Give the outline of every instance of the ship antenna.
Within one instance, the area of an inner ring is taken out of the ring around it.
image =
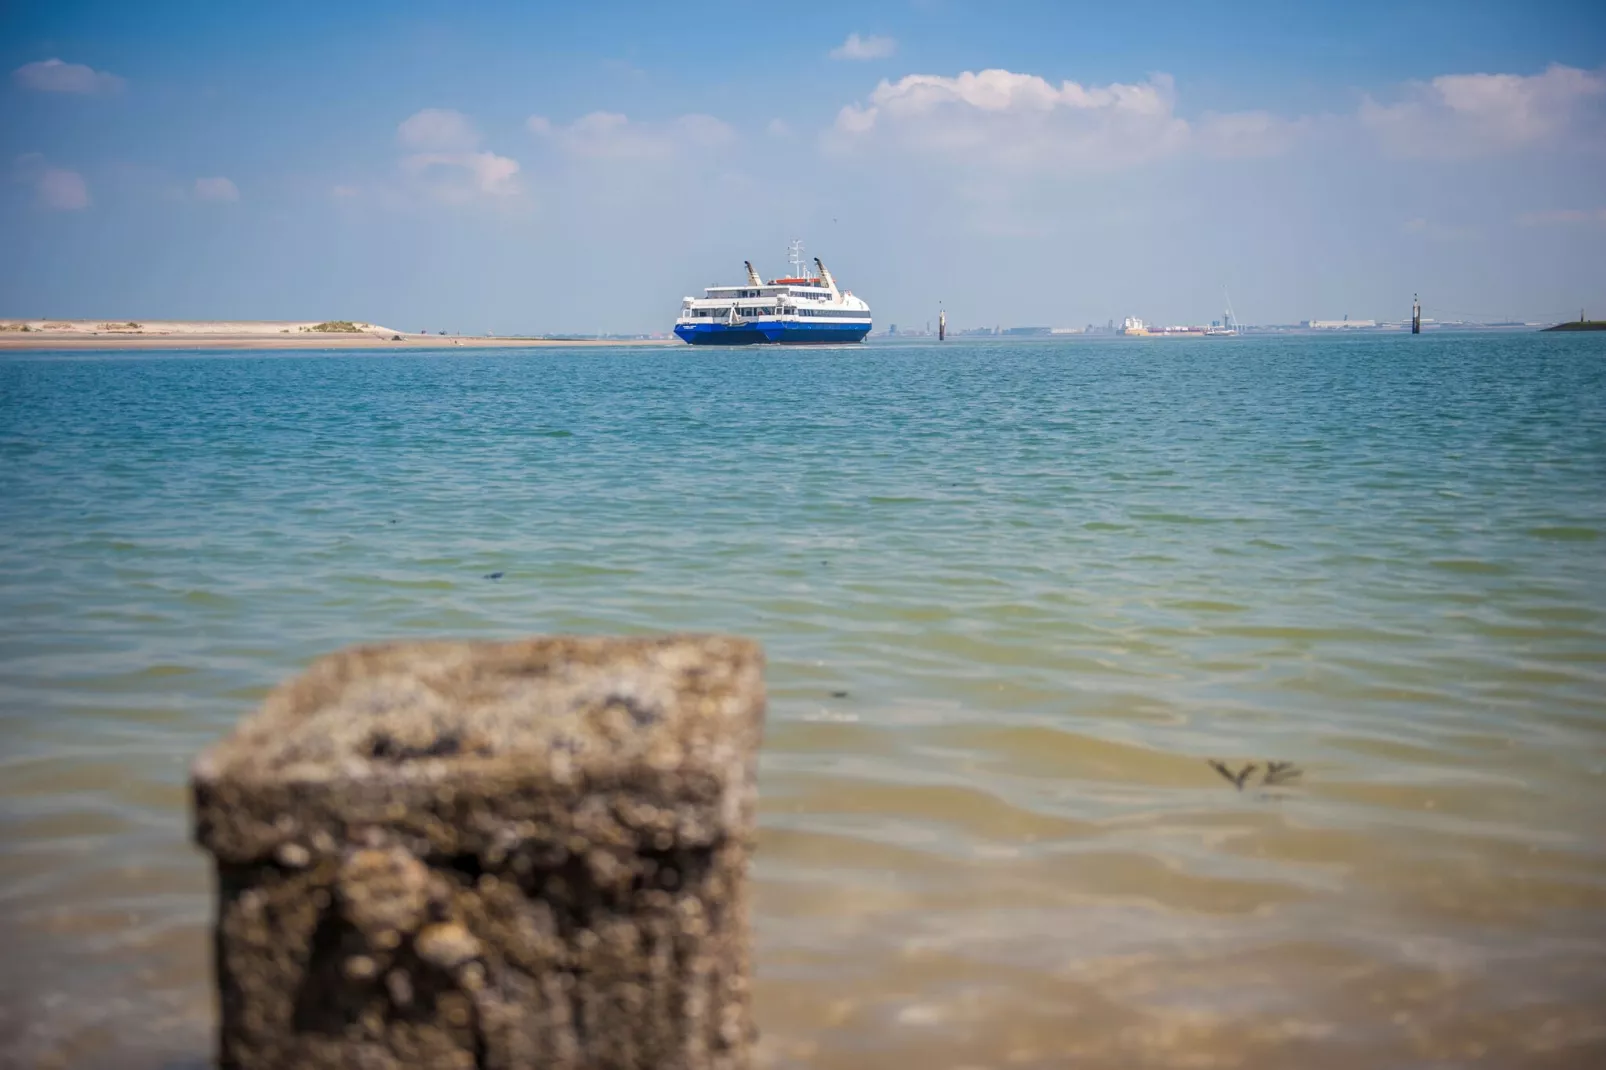
[[[797,278],[804,278],[803,245],[801,239],[794,239],[790,244],[790,262],[793,268],[792,277]]]

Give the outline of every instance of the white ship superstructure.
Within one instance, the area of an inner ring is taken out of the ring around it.
[[[814,273],[805,273],[801,242],[791,243],[792,275],[764,282],[750,262],[746,263],[747,281],[745,285],[708,287],[703,298],[685,297],[675,328],[675,334],[690,344],[742,345],[749,344],[817,344],[861,342],[872,327],[871,311],[866,301],[839,287],[819,258],[814,258]]]

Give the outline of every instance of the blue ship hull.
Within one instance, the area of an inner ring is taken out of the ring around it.
[[[814,344],[860,343],[871,329],[871,324],[808,324],[789,322],[760,322],[734,326],[718,323],[677,324],[675,334],[688,344],[699,345]]]

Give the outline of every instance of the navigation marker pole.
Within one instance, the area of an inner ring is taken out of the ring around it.
[[[1418,296],[1413,294],[1413,306],[1411,332],[1414,336],[1421,333],[1421,308]]]

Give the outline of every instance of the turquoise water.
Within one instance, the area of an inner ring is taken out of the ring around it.
[[[186,763],[277,683],[321,651],[389,636],[721,630],[759,637],[771,658],[756,915],[763,1056],[773,1066],[1479,1065],[1585,1065],[1606,1053],[1606,495],[1606,336],[1444,335],[876,346],[804,352],[595,349],[429,353],[0,354],[0,931],[0,1058],[78,1066],[196,1065],[209,1051],[208,870],[186,841]],[[1205,763],[1296,761],[1304,776],[1283,788],[1237,791]]]

